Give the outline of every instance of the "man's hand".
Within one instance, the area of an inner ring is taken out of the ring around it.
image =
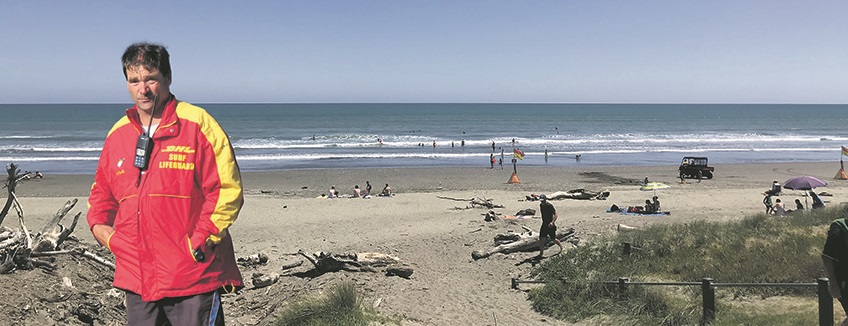
[[[93,235],[98,242],[102,245],[108,247],[107,243],[109,238],[115,231],[113,227],[103,224],[96,224],[92,229]]]

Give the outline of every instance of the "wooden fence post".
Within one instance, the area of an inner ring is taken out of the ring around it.
[[[818,294],[819,312],[819,326],[833,326],[833,299],[829,292],[829,282],[828,278],[818,278],[817,281],[818,286],[817,290]]]
[[[702,279],[701,288],[702,289],[703,311],[702,325],[708,325],[714,320],[716,311],[715,302],[715,291],[713,285],[714,279],[706,277]]]
[[[618,286],[619,298],[622,299],[625,297],[627,290],[627,283],[629,282],[629,278],[625,277],[619,277],[618,282]]]

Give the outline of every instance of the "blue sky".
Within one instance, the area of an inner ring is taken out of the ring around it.
[[[120,64],[120,55],[127,45],[141,40],[165,44],[171,53],[174,76],[172,91],[181,99],[198,103],[221,102],[339,103],[360,102],[725,103],[848,103],[848,1],[430,1],[45,1],[0,0],[0,103],[129,103]]]

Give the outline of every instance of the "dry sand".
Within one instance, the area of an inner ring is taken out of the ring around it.
[[[293,253],[302,248],[309,252],[381,252],[398,256],[416,270],[410,280],[376,273],[339,272],[326,274],[313,279],[288,276],[269,288],[253,290],[251,300],[265,306],[237,313],[224,307],[231,324],[269,324],[290,299],[277,306],[271,297],[286,299],[317,292],[343,280],[352,280],[370,305],[378,301],[377,310],[385,314],[402,317],[404,325],[557,325],[566,324],[539,314],[533,310],[525,292],[510,289],[510,277],[528,277],[533,268],[529,260],[536,252],[501,254],[477,261],[471,259],[471,251],[490,248],[494,234],[510,231],[521,232],[521,224],[538,230],[540,219],[523,220],[513,224],[505,221],[483,222],[484,209],[464,209],[467,203],[436,198],[442,196],[463,198],[486,197],[506,207],[496,211],[508,216],[524,208],[538,209],[538,202],[523,201],[526,195],[578,189],[611,192],[608,200],[552,200],[559,213],[559,227],[574,227],[583,244],[599,234],[615,232],[617,224],[640,226],[653,223],[678,223],[696,220],[728,221],[765,211],[760,201],[773,180],[783,181],[801,175],[815,176],[830,183],[827,188],[817,189],[834,195],[823,199],[831,206],[848,199],[848,181],[832,180],[839,163],[717,165],[714,179],[678,184],[676,166],[551,168],[543,167],[519,168],[520,184],[507,184],[512,169],[462,168],[303,170],[245,173],[246,202],[241,215],[231,229],[238,258],[265,252],[270,258],[269,264],[255,269],[242,269],[246,281],[254,272],[279,273],[282,264],[299,260]],[[92,176],[48,175],[43,179],[30,181],[18,187],[18,195],[29,219],[39,226],[70,198],[86,199]],[[638,181],[646,178],[669,184],[670,188],[656,191],[664,210],[672,213],[665,217],[636,217],[604,212],[614,203],[620,206],[640,205],[654,193],[639,190]],[[352,193],[354,184],[364,187],[366,180],[370,180],[376,192],[389,182],[397,194],[394,198],[338,199],[316,198],[334,185],[343,193]],[[796,197],[804,200],[801,192],[785,191],[780,197],[790,209]],[[84,225],[74,233],[83,241],[94,242]],[[227,304],[237,304],[243,298],[227,297]],[[72,212],[85,211],[85,204],[81,203]],[[546,257],[556,253],[556,248],[547,250]]]

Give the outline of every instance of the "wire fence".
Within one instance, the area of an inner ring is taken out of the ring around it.
[[[717,283],[714,279],[707,277],[703,278],[700,282],[631,282],[627,277],[621,277],[616,281],[593,282],[606,285],[617,285],[619,293],[625,293],[630,286],[700,286],[702,293],[702,307],[703,313],[701,321],[702,326],[710,323],[715,319],[716,307],[715,288],[745,287],[817,287],[819,324],[821,326],[833,326],[833,299],[830,295],[828,290],[829,282],[827,278],[818,278],[815,283]],[[554,281],[540,280],[521,280],[517,278],[511,278],[511,289],[518,289],[520,284],[542,284],[552,282],[558,282],[569,283],[568,279],[562,279]]]

